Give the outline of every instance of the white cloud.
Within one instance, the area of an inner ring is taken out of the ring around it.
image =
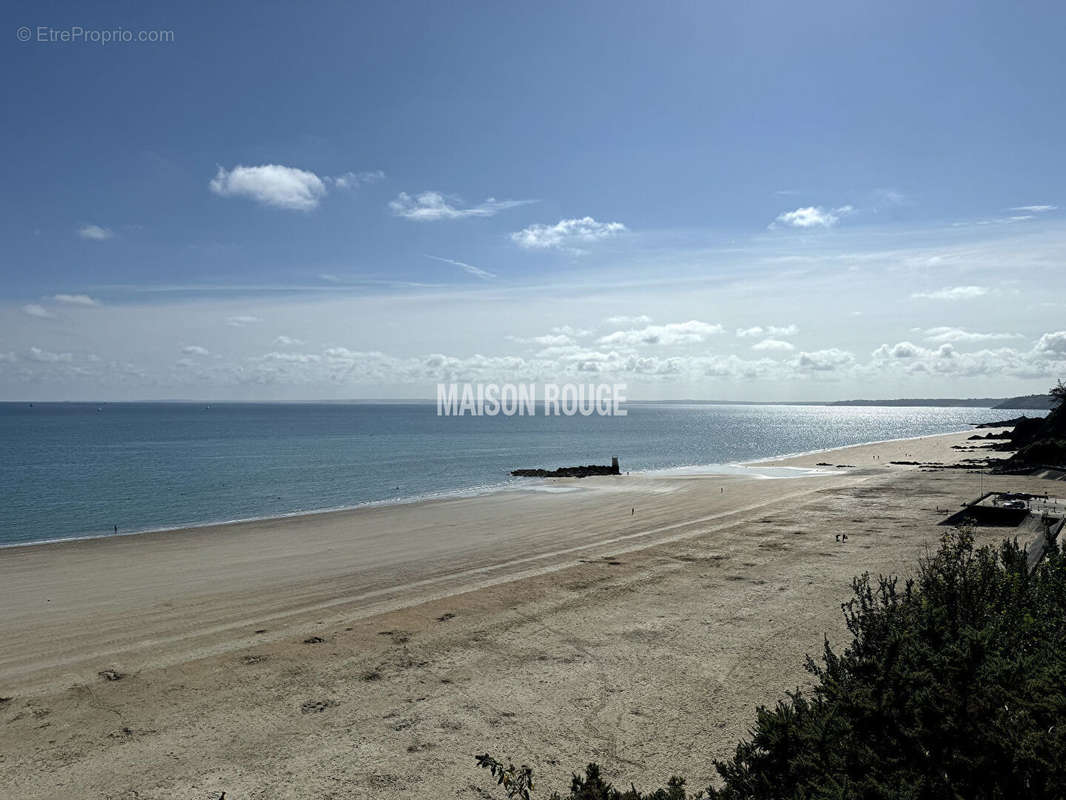
[[[73,357],[71,353],[67,352],[61,353],[51,352],[34,346],[29,348],[27,356],[30,360],[40,363],[68,363],[72,361]]]
[[[274,344],[284,346],[290,346],[303,344],[302,340],[284,335],[280,335],[274,340]]]
[[[451,259],[430,255],[425,257],[457,266],[472,276],[485,280],[490,280],[496,278],[496,274],[467,263]]]
[[[110,229],[93,224],[87,224],[80,226],[77,232],[80,237],[84,239],[95,240],[100,241],[112,238],[114,235]]]
[[[100,304],[96,299],[84,294],[56,294],[53,299],[57,302],[70,305],[83,306],[99,306]]]
[[[628,326],[645,325],[652,322],[652,317],[645,315],[640,315],[630,316],[620,315],[608,317],[604,321],[605,324],[613,326]]]
[[[771,339],[765,339],[752,346],[752,349],[758,351],[769,351],[790,352],[795,349],[793,345],[786,341]]]
[[[680,323],[669,323],[665,325],[650,325],[640,329],[617,331],[601,337],[597,340],[599,344],[612,345],[670,345],[702,342],[710,336],[721,333],[723,329],[721,325],[694,320]]]
[[[286,209],[308,211],[316,208],[327,192],[325,182],[313,172],[276,164],[250,166],[239,165],[230,170],[220,167],[209,185],[212,192],[223,197],[243,196],[265,205]]]
[[[257,323],[261,321],[258,317],[250,315],[238,315],[234,316],[231,316],[226,319],[226,324],[231,327],[241,327]]]
[[[873,359],[870,370],[889,370],[917,376],[995,377],[1034,378],[1054,377],[1066,368],[1066,331],[1045,334],[1031,351],[1022,351],[1010,348],[987,349],[974,352],[960,352],[950,343],[944,343],[935,348],[924,348],[909,342],[900,342],[894,345],[881,345],[872,353]]]
[[[591,335],[592,331],[585,329],[577,328],[567,325],[551,327],[551,333],[561,334],[577,338],[582,338]]]
[[[40,304],[27,304],[22,306],[22,311],[29,316],[40,318],[50,318],[55,316]]]
[[[810,352],[801,352],[791,363],[798,370],[802,372],[833,372],[854,366],[855,360],[853,353],[836,348],[827,349]]]
[[[577,347],[576,339],[590,334],[592,332],[567,326],[558,326],[551,329],[548,334],[530,337],[508,336],[504,338],[518,343],[539,345],[543,348],[548,348],[554,351],[564,348]]]
[[[401,192],[395,199],[389,202],[389,207],[396,216],[418,221],[431,221],[472,217],[488,217],[493,216],[503,210],[536,202],[532,200],[499,200],[489,198],[479,205],[465,208],[457,207],[461,201],[457,198],[448,196],[436,191],[425,191],[413,197],[405,192]]]
[[[918,292],[911,295],[912,298],[956,301],[960,300],[973,299],[990,294],[990,290],[986,287],[971,285],[965,286],[947,287],[937,290],[929,292]]]
[[[713,356],[700,358],[694,366],[698,367],[703,375],[714,378],[722,378],[735,381],[782,377],[784,373],[781,362],[766,358],[753,361],[744,359],[734,355],[727,356]]]
[[[790,324],[785,326],[756,326],[748,328],[737,328],[736,333],[737,337],[774,337],[795,336],[799,331],[798,327],[794,324]]]
[[[205,347],[194,345],[187,345],[182,348],[182,353],[189,355],[205,356],[209,355],[209,351]]]
[[[1031,205],[1015,207],[1008,209],[1014,211],[1026,212],[1033,214],[1043,213],[1056,210],[1057,210],[1058,206],[1045,204],[1041,205]]]
[[[550,334],[534,337],[530,341],[545,346],[556,346],[571,345],[575,343],[573,338],[565,334],[560,333],[556,334]]]
[[[778,223],[797,228],[810,228],[819,227],[828,228],[837,224],[842,216],[852,213],[855,209],[850,205],[845,205],[834,209],[825,209],[819,206],[811,206],[798,208],[792,211],[781,213],[769,227],[774,228]]]
[[[940,343],[947,342],[959,343],[1003,340],[1021,338],[1020,334],[1012,333],[983,333],[968,331],[960,328],[944,326],[940,326],[924,330],[924,338],[929,341]]]
[[[264,361],[270,361],[302,364],[319,363],[323,358],[316,354],[296,353],[271,352],[259,357]]]
[[[1061,359],[1066,359],[1066,331],[1057,331],[1043,334],[1034,348],[1035,352],[1046,355],[1055,356]]]
[[[891,189],[882,188],[874,190],[873,195],[876,200],[886,205],[895,206],[903,205],[908,202],[906,195],[901,192]]]
[[[621,234],[627,231],[626,226],[619,222],[601,222],[587,216],[582,218],[563,219],[553,225],[535,224],[511,234],[512,240],[521,247],[529,249],[575,249],[576,245],[587,244],[607,239]]]
[[[885,345],[881,345],[873,354],[875,358],[884,359],[884,358],[905,359],[913,358],[928,352],[930,352],[925,349],[906,341],[891,346]],[[943,352],[951,352],[948,349]]]
[[[991,226],[1008,225],[1016,223],[1035,219],[1037,214],[1053,210],[1057,207],[1054,206],[1023,206],[1010,209],[1029,213],[1023,213],[1002,217],[980,219],[971,221],[964,221],[952,223],[952,227],[964,227],[972,225],[981,226]]]
[[[322,180],[327,183],[332,185],[340,189],[354,189],[361,185],[378,182],[385,178],[385,173],[380,170],[358,172],[347,172],[334,177],[327,177]]]

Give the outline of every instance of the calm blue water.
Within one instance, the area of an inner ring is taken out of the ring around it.
[[[437,417],[434,404],[212,404],[23,404],[0,404],[0,545],[110,533],[116,524],[124,532],[293,513],[500,486],[513,468],[605,463],[618,454],[625,470],[639,470],[733,462],[871,441],[964,430],[969,422],[991,421],[1017,414],[987,409],[783,406],[628,405],[628,417]]]

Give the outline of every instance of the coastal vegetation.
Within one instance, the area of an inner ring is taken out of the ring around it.
[[[1025,550],[1015,540],[978,548],[971,530],[958,529],[946,534],[937,551],[921,560],[914,578],[860,576],[853,581],[851,599],[842,606],[851,640],[840,653],[826,641],[818,662],[809,657],[806,665],[814,680],[813,688],[791,692],[772,708],[758,707],[749,737],[738,744],[732,758],[714,763],[719,778],[716,785],[690,795],[680,777],[649,793],[611,786],[594,763],[573,779],[565,800],[776,800],[781,797],[808,800],[959,798],[1060,798],[1066,796],[1066,625],[1066,560],[1053,542],[1040,564],[1030,571]],[[532,769],[505,767],[486,755],[478,759],[498,777],[511,798],[527,798],[532,790]]]
[[[1015,451],[1002,467],[1006,471],[1036,467],[1066,467],[1066,384],[1060,379],[1048,393],[1053,409],[1045,418],[1020,418],[1002,448]]]

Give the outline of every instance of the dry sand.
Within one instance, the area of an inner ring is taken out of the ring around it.
[[[851,465],[832,474],[783,480],[725,476],[630,476],[545,482],[561,492],[518,492],[153,534],[0,550],[0,698],[0,749],[0,797],[154,799],[348,798],[499,797],[472,757],[483,751],[535,765],[540,797],[567,786],[569,773],[594,759],[614,781],[659,782],[678,772],[698,788],[713,779],[712,759],[726,757],[754,720],[754,708],[807,681],[803,655],[819,653],[824,636],[842,642],[840,603],[848,598],[850,578],[864,571],[906,573],[943,532],[936,523],[983,488],[1043,490],[1041,481],[892,465],[890,461],[954,462],[968,433],[847,448],[777,462],[787,466]]]

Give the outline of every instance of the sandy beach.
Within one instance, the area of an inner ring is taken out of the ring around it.
[[[639,475],[544,482],[556,491],[523,491],[150,534],[0,549],[0,796],[24,798],[273,798],[497,797],[473,756],[484,751],[533,765],[544,796],[568,783],[570,771],[597,760],[611,779],[661,782],[676,772],[698,787],[713,779],[712,758],[727,756],[753,721],[755,708],[806,682],[803,655],[819,653],[824,635],[839,643],[843,630],[840,608],[856,573],[906,573],[943,532],[936,524],[983,489],[1045,490],[1037,479],[985,476],[962,470],[929,471],[892,461],[942,462],[988,454],[954,451],[968,433],[851,447],[776,461],[774,467],[825,467],[823,473],[783,479],[722,475]]]

